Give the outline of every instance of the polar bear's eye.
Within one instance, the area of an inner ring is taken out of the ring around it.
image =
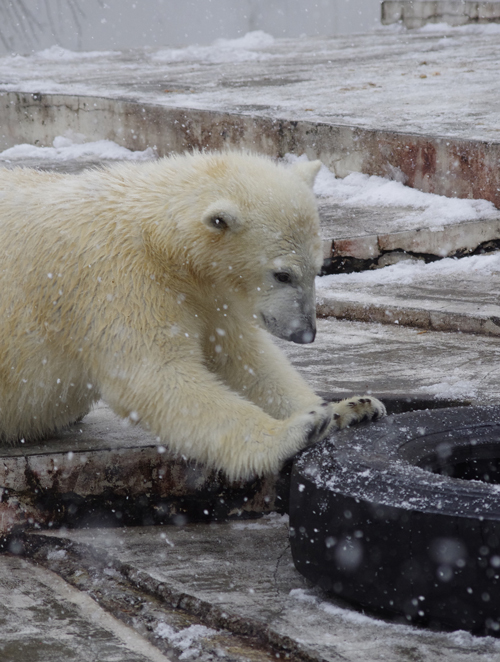
[[[276,272],[274,275],[275,280],[281,283],[291,283],[291,276],[289,273],[285,272]]]
[[[219,229],[223,229],[227,228],[227,222],[219,215],[215,215],[217,216],[213,216],[210,220],[210,224],[215,228]]]

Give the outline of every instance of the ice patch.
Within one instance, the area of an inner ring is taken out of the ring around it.
[[[70,136],[59,136],[53,139],[53,147],[40,147],[28,144],[20,144],[7,149],[0,153],[0,160],[9,161],[28,159],[68,161],[78,159],[132,160],[151,160],[157,156],[151,147],[143,151],[132,151],[109,140],[102,140],[91,142],[82,142],[85,137],[77,133]]]

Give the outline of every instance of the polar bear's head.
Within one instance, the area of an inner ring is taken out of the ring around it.
[[[205,267],[223,288],[222,283],[230,284],[232,291],[244,297],[245,304],[255,319],[274,335],[298,343],[311,343],[316,334],[314,280],[321,267],[322,257],[317,208],[312,188],[317,172],[321,166],[321,162],[300,162],[289,168],[274,163],[270,159],[238,153],[228,153],[214,157],[208,180],[201,178],[200,195],[204,199],[209,188],[213,201],[206,206],[201,216],[206,232],[204,244],[211,257],[210,265],[205,260]]]

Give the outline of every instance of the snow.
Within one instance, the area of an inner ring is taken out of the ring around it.
[[[92,142],[85,142],[85,136],[69,132],[64,136],[57,136],[53,141],[53,147],[40,147],[28,144],[20,144],[0,152],[0,160],[11,161],[29,159],[66,161],[92,158],[98,160],[152,160],[156,155],[152,147],[142,151],[132,151],[109,140],[100,140]]]
[[[94,59],[115,55],[118,52],[110,51],[93,51],[77,52],[66,49],[56,45],[55,45],[36,53],[36,57],[41,59],[50,61],[65,60]],[[24,57],[22,56],[14,56],[17,57]]]
[[[469,380],[457,378],[457,381],[445,381],[419,388],[417,389],[426,393],[433,394],[436,399],[463,399],[476,398],[478,395],[477,383]]]
[[[260,61],[271,59],[272,55],[261,50],[274,44],[274,37],[262,31],[254,31],[236,39],[217,39],[212,45],[206,46],[191,45],[181,49],[162,49],[151,56],[152,61],[161,62],[192,61],[201,61],[214,63]]]
[[[399,285],[413,285],[425,282],[432,278],[436,278],[473,275],[480,275],[485,277],[500,273],[500,253],[491,253],[493,254],[471,256],[460,258],[446,258],[427,264],[422,261],[410,259],[380,269],[370,270],[355,273],[330,275],[316,278],[316,289],[323,294],[328,294],[325,290],[342,284]]]
[[[425,227],[438,230],[445,225],[469,221],[493,219],[499,217],[498,209],[491,202],[480,199],[468,199],[452,198],[420,191],[404,185],[404,175],[395,169],[392,179],[376,176],[371,176],[358,172],[353,172],[344,178],[338,178],[323,164],[315,180],[314,191],[317,196],[347,207],[396,207],[409,208],[420,211],[410,216],[406,213],[399,219],[395,219],[396,223],[404,219],[406,229]],[[307,156],[303,155],[299,157],[287,153],[283,161],[290,164],[307,160]]]
[[[163,622],[156,627],[155,632],[157,636],[168,640],[168,642],[176,648],[182,650],[179,660],[185,660],[196,657],[200,654],[200,649],[195,643],[201,638],[207,638],[219,634],[216,630],[198,624],[192,625],[177,632],[171,626]]]
[[[416,215],[412,218],[412,226],[417,227],[433,227],[442,228],[443,224],[457,223],[469,220],[476,220],[498,217],[498,211],[492,203],[485,200],[476,200],[452,198],[423,192],[406,186],[401,182],[377,176],[371,176],[357,172],[352,173],[343,179],[336,178],[324,165],[318,175],[314,190],[317,195],[323,197],[330,197],[348,207],[364,207],[377,206],[402,207],[406,206],[422,210],[420,214]]]

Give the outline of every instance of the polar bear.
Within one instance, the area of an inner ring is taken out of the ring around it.
[[[318,216],[312,186],[321,162],[300,163],[288,168],[262,156],[230,151],[179,155],[142,164],[126,163],[73,175],[47,173],[21,168],[0,171],[0,439],[3,443],[43,438],[82,417],[102,397],[118,415],[141,424],[174,452],[224,471],[231,480],[273,472],[300,449],[324,437],[331,426],[344,427],[362,418],[377,418],[385,413],[382,402],[365,396],[330,405],[317,396],[277,348],[268,333],[299,343],[313,342],[315,333],[314,279],[322,263]]]

